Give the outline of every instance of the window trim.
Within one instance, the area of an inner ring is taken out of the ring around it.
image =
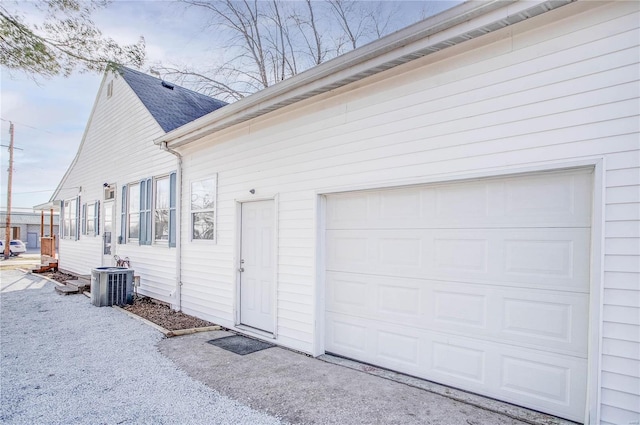
[[[81,207],[81,235],[87,235],[87,227],[86,223],[87,209],[87,203],[83,203]]]
[[[140,223],[139,221],[140,229],[139,245],[152,245],[152,225],[151,221],[153,209],[152,208],[152,178],[145,178],[140,181]]]
[[[117,244],[126,244],[127,215],[128,207],[128,184],[124,184],[121,188],[121,192],[120,219],[120,234],[117,240]],[[115,199],[114,202],[118,202]]]
[[[94,204],[94,236],[99,236],[100,234],[100,200],[96,200]]]
[[[135,206],[131,201],[131,189],[137,185],[138,193],[137,197],[140,198],[141,188],[141,183],[139,180],[138,182],[130,183],[126,186],[127,188],[127,199],[125,215],[126,217],[126,242],[135,242],[140,240],[140,218],[141,214],[140,207],[139,205],[136,211],[131,211],[131,207]],[[138,219],[138,237],[133,238],[130,236],[131,224],[131,215],[137,215]]]
[[[96,222],[96,208],[98,201],[93,201],[95,202],[87,203],[83,204],[83,210],[84,208],[83,216],[84,220],[83,227],[83,231],[84,229],[83,235],[90,236],[95,236],[97,235],[95,226]],[[89,226],[90,222],[92,224],[93,230],[89,230]]]
[[[202,244],[217,244],[217,232],[218,228],[217,223],[217,212],[218,208],[217,197],[217,184],[218,182],[217,173],[204,178],[194,179],[190,181],[189,190],[190,197],[189,200],[189,238],[190,242]],[[193,185],[196,183],[202,182],[209,180],[213,180],[213,208],[197,209],[192,209]],[[211,239],[194,238],[194,213],[199,213],[202,212],[213,212],[213,234]]]
[[[171,235],[171,219],[170,215],[171,207],[171,173],[169,173],[153,177],[152,192],[150,209],[151,217],[151,243],[164,246],[168,245]],[[157,182],[167,179],[168,187],[167,199],[168,203],[167,207],[161,209],[167,211],[167,239],[156,239],[156,211],[158,210],[157,205]]]
[[[80,232],[80,196],[69,198],[61,201],[63,216],[61,217],[62,225],[61,235],[64,240],[78,240]],[[71,228],[74,227],[74,235],[71,235]],[[70,208],[73,204],[74,208]]]
[[[146,178],[123,185],[122,190],[121,218],[119,244],[133,243],[137,241],[139,245],[150,245],[167,246],[171,248],[176,247],[176,241],[178,229],[176,204],[177,206],[177,175],[174,170],[168,173]],[[168,238],[156,240],[155,235],[156,188],[158,180],[167,179],[169,184],[168,201]],[[138,238],[130,238],[131,218],[134,214],[138,216]],[[139,203],[135,212],[131,210],[137,206],[131,199],[131,189],[138,185],[138,197]]]

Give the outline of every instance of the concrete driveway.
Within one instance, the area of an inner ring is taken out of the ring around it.
[[[207,343],[211,339],[221,338],[233,334],[222,331],[214,331],[161,340],[159,344],[160,351],[191,376],[223,394],[257,409],[277,416],[293,424],[417,424],[512,425],[529,423],[548,424],[570,423],[552,417],[405,376],[378,370],[366,365],[364,370],[372,370],[374,374],[313,358],[283,348],[275,347],[245,355],[238,355]],[[476,406],[415,387],[423,384],[427,388],[448,393],[459,399],[467,400]]]
[[[53,285],[36,275],[26,275],[14,269],[2,272],[0,326],[1,381],[0,422],[11,424],[87,423],[272,424],[283,422],[295,424],[414,424],[510,425],[530,423],[549,424],[567,423],[551,417],[415,379],[352,362],[332,359],[336,364],[277,347],[273,347],[245,355],[235,354],[206,342],[233,334],[221,330],[165,339],[158,331],[115,309],[94,307],[83,295],[63,296],[54,293]]]

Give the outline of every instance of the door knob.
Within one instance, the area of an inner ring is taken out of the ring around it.
[[[238,272],[242,273],[243,271],[244,273],[244,269],[245,268],[242,267],[238,268]]]

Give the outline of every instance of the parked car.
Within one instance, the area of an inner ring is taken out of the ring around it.
[[[26,247],[24,243],[20,240],[11,240],[10,243],[10,255],[13,256],[17,256],[22,253],[26,252]],[[4,241],[0,241],[0,255],[5,252],[4,251]]]

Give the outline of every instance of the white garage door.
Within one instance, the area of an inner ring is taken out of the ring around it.
[[[327,196],[326,245],[326,351],[478,393],[573,420],[583,420],[586,396],[588,307],[592,173],[588,169],[392,189],[335,194]]]

